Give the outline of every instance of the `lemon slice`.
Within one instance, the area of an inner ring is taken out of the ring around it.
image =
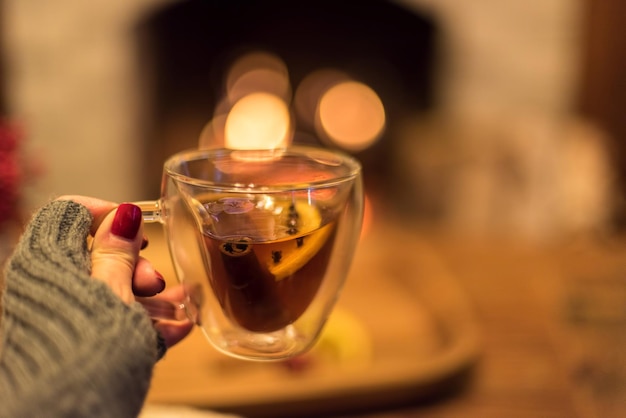
[[[303,203],[295,203],[295,213],[297,213],[297,219],[296,228],[298,232],[294,239],[286,240],[282,244],[280,252],[280,257],[273,257],[268,263],[268,269],[277,281],[283,280],[296,272],[309,262],[319,251],[323,246],[333,231],[334,223],[329,224],[320,228],[322,220],[320,213],[316,207]]]
[[[373,345],[371,336],[365,325],[353,314],[346,310],[339,308],[335,308],[324,328],[319,339],[311,350],[311,354],[321,359],[325,359],[343,367],[364,367],[371,363],[373,355]]]

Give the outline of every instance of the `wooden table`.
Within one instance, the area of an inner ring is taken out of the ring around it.
[[[626,417],[626,239],[618,237],[574,237],[543,244],[507,240],[464,238],[430,232],[428,240],[451,268],[474,304],[482,332],[483,352],[471,378],[462,390],[428,404],[408,406],[359,415],[371,418],[413,417],[603,417]]]
[[[421,249],[436,255],[466,297],[480,338],[465,347],[464,358],[457,358],[459,373],[441,373],[446,379],[431,379],[432,387],[415,386],[415,397],[405,393],[397,397],[382,388],[376,403],[358,402],[346,397],[346,406],[321,415],[315,404],[291,411],[292,416],[346,416],[378,418],[413,417],[603,417],[626,417],[626,285],[626,239],[599,237],[589,238],[573,237],[549,243],[533,243],[510,239],[461,236],[420,228],[406,232],[416,236]],[[172,381],[172,370],[179,366],[174,353],[185,350],[182,345],[173,350],[156,372],[155,384],[149,398],[149,402],[175,402],[176,398],[169,397],[181,383]],[[258,411],[266,416],[271,416],[271,411]],[[190,340],[181,344],[198,344]],[[253,416],[255,411],[243,410]],[[243,388],[241,398],[247,396]]]

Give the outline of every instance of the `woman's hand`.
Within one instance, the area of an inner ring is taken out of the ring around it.
[[[165,281],[148,260],[139,255],[140,250],[148,244],[143,235],[143,221],[141,211],[137,206],[127,203],[119,204],[85,196],[63,196],[58,200],[72,200],[85,206],[93,216],[91,231],[93,238],[91,245],[92,279],[104,281],[126,304],[134,303],[134,296],[150,297],[158,294],[158,298],[175,302],[180,300],[182,291],[179,286],[164,291]],[[190,320],[180,321],[157,320],[154,325],[165,341],[166,346],[171,347],[189,334],[194,325]]]

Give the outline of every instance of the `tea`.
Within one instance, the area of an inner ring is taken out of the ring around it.
[[[272,241],[257,241],[247,238],[222,240],[205,233],[204,240],[209,260],[210,283],[225,313],[240,326],[254,332],[271,332],[282,328],[298,319],[308,307],[318,290],[325,275],[330,257],[335,237],[335,223],[329,223],[315,230]]]

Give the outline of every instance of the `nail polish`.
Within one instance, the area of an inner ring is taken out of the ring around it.
[[[157,294],[162,292],[166,287],[166,282],[162,275],[157,271],[155,271],[157,280],[159,281],[162,286],[160,290],[157,291]]]
[[[122,203],[117,209],[111,228],[111,232],[115,235],[131,240],[135,238],[141,224],[142,218],[142,214],[141,210],[138,206],[128,203]]]

